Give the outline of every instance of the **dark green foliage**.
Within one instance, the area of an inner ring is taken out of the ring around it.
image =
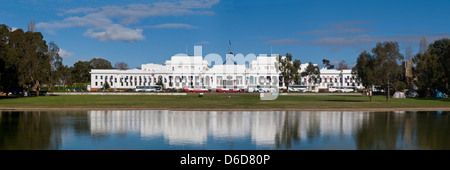
[[[365,51],[361,53],[354,68],[352,70],[353,74],[356,74],[360,82],[366,87],[370,87],[373,85],[383,87],[387,93],[386,94],[386,101],[389,102],[390,96],[390,88],[394,88],[399,81],[402,77],[402,69],[399,63],[405,58],[399,51],[399,47],[397,42],[384,42],[382,43],[377,43],[376,47],[372,49],[373,55]]]
[[[323,59],[323,63],[327,69],[334,69],[334,65],[330,64],[330,61],[326,59]]]
[[[415,84],[418,86],[420,94],[426,96],[431,94],[433,88],[440,87],[444,87],[448,88],[448,86],[450,79],[450,74],[448,74],[450,71],[450,39],[446,38],[437,40],[429,45],[428,48],[423,49],[423,53],[419,53],[414,56],[413,61],[415,65],[413,69],[413,73],[415,78]]]
[[[297,84],[298,83],[300,78],[300,74],[299,72],[301,63],[300,60],[294,60],[294,62],[292,62],[292,55],[288,53],[287,53],[286,58],[282,59],[280,55],[278,59],[279,63],[279,66],[280,74],[282,77],[286,87],[288,87],[291,82],[293,82],[293,84]]]
[[[11,32],[11,29],[5,25],[0,25],[1,42],[0,49],[0,65],[4,65],[0,71],[1,77],[0,85],[2,91],[7,92],[14,90],[28,89],[31,88],[37,91],[43,83],[47,83],[49,80],[49,75],[51,71],[51,58],[48,51],[47,41],[43,40],[43,35],[39,32],[24,32],[20,29]]]
[[[308,81],[310,83],[317,84],[315,83],[319,82],[320,75],[320,71],[318,67],[319,66],[314,66],[310,61],[304,72],[301,73],[302,78],[303,77],[305,77],[309,76]]]
[[[37,92],[44,84],[47,89],[53,89],[52,86],[57,85],[68,85],[74,82],[83,82],[85,83],[90,81],[90,69],[112,69],[111,63],[105,59],[95,58],[89,61],[79,61],[72,67],[65,66],[62,62],[63,59],[59,56],[59,48],[55,42],[48,43],[43,39],[43,35],[39,32],[35,32],[35,29],[25,32],[21,29],[17,29],[12,32],[10,27],[2,24],[0,27],[0,91],[4,92],[19,91],[25,91],[30,89]]]

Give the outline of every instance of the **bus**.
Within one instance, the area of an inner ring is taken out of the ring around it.
[[[305,85],[289,85],[288,88],[288,92],[304,92],[309,88]]]
[[[348,86],[330,86],[328,90],[330,92],[354,92],[356,91],[356,87]]]
[[[162,87],[158,85],[154,86],[136,86],[136,92],[142,91],[145,92],[158,92],[162,91]]]

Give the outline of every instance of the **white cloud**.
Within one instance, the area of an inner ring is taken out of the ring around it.
[[[268,44],[275,44],[290,45],[296,45],[301,44],[301,41],[297,39],[294,39],[288,38],[286,39],[278,39],[267,41]]]
[[[70,58],[71,57],[75,55],[75,53],[67,51],[68,50],[60,49],[58,54],[60,54],[58,55],[64,59]]]
[[[400,43],[417,44],[418,44],[423,37],[426,37],[428,41],[434,41],[442,38],[446,38],[450,37],[450,33],[444,33],[440,34],[420,35],[395,36],[370,36],[366,35],[362,36],[353,36],[331,37],[326,37],[314,40],[305,44],[311,45],[328,46],[332,46],[337,47],[335,46],[344,47],[351,47],[356,46],[367,45],[373,43],[387,41],[395,41]]]
[[[418,35],[396,36],[371,36],[367,35],[353,36],[334,36],[324,37],[309,41],[301,41],[297,39],[277,39],[268,41],[265,43],[271,44],[294,45],[310,45],[316,46],[339,47],[357,47],[367,45],[374,43],[386,41],[395,41],[401,43],[418,44],[423,37],[426,37],[429,42],[437,40],[443,38],[450,38],[450,33],[443,33],[441,34]]]
[[[167,24],[162,24],[151,26],[147,26],[144,28],[158,28],[156,29],[165,28],[172,28],[189,29],[193,29],[198,28],[192,25],[180,23],[165,23]]]
[[[143,40],[146,38],[145,37],[142,33],[143,29],[135,29],[135,30],[123,27],[123,26],[116,24],[115,24],[108,27],[103,31],[95,32],[91,29],[84,33],[85,36],[88,36],[97,39],[101,41],[120,41],[133,42],[139,40]]]
[[[194,44],[203,45],[207,45],[212,43],[208,41],[201,41]]]
[[[145,39],[141,29],[126,28],[133,24],[137,24],[141,22],[141,20],[150,17],[178,16],[191,15],[210,15],[215,13],[209,9],[220,1],[218,0],[182,0],[180,1],[158,2],[142,4],[134,4],[118,6],[107,6],[92,8],[77,8],[68,10],[60,14],[62,16],[67,15],[69,16],[63,19],[63,20],[51,22],[43,22],[36,24],[36,27],[44,30],[50,33],[54,33],[58,29],[76,27],[86,27],[87,29],[84,35],[98,39],[102,41],[125,41],[130,42]],[[154,28],[175,28],[192,29],[197,27],[187,24],[168,23],[168,24],[155,25]]]

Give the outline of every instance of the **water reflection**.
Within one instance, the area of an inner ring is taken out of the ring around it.
[[[127,149],[122,148],[125,142],[135,149],[182,149],[186,146],[201,146],[201,149],[342,149],[450,149],[450,126],[448,112],[366,112],[282,111],[238,111],[232,112],[212,111],[159,111],[137,110],[120,110],[106,111],[73,112],[2,112],[0,119],[0,149],[99,149],[101,145],[119,143],[111,147],[115,149]]]

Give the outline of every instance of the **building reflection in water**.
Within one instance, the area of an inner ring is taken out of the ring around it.
[[[224,149],[223,144],[228,142],[228,149],[240,148],[247,149],[269,148],[280,149],[446,149],[450,149],[450,127],[449,112],[353,112],[338,111],[334,112],[324,111],[183,111],[129,110],[112,110],[106,111],[26,112],[2,111],[0,117],[0,150],[15,149],[82,149],[86,147],[96,148],[97,145],[108,144],[115,148],[120,148],[120,143],[123,138],[111,138],[107,136],[127,136],[127,142],[135,148],[149,149],[148,143],[152,143],[150,148],[161,149],[169,149],[178,148],[190,145],[211,149]]]
[[[152,138],[162,136],[172,145],[185,144],[205,144],[209,137],[218,140],[232,138],[243,138],[250,137],[252,141],[257,145],[281,145],[285,144],[289,145],[290,140],[305,141],[309,141],[319,137],[348,137],[354,134],[371,115],[364,112],[300,112],[278,111],[257,111],[245,112],[239,111],[235,112],[231,111],[212,111],[208,112],[204,111],[149,111],[143,110],[125,111],[118,110],[114,111],[89,111],[91,134],[127,133],[131,132],[140,133],[142,138]]]

